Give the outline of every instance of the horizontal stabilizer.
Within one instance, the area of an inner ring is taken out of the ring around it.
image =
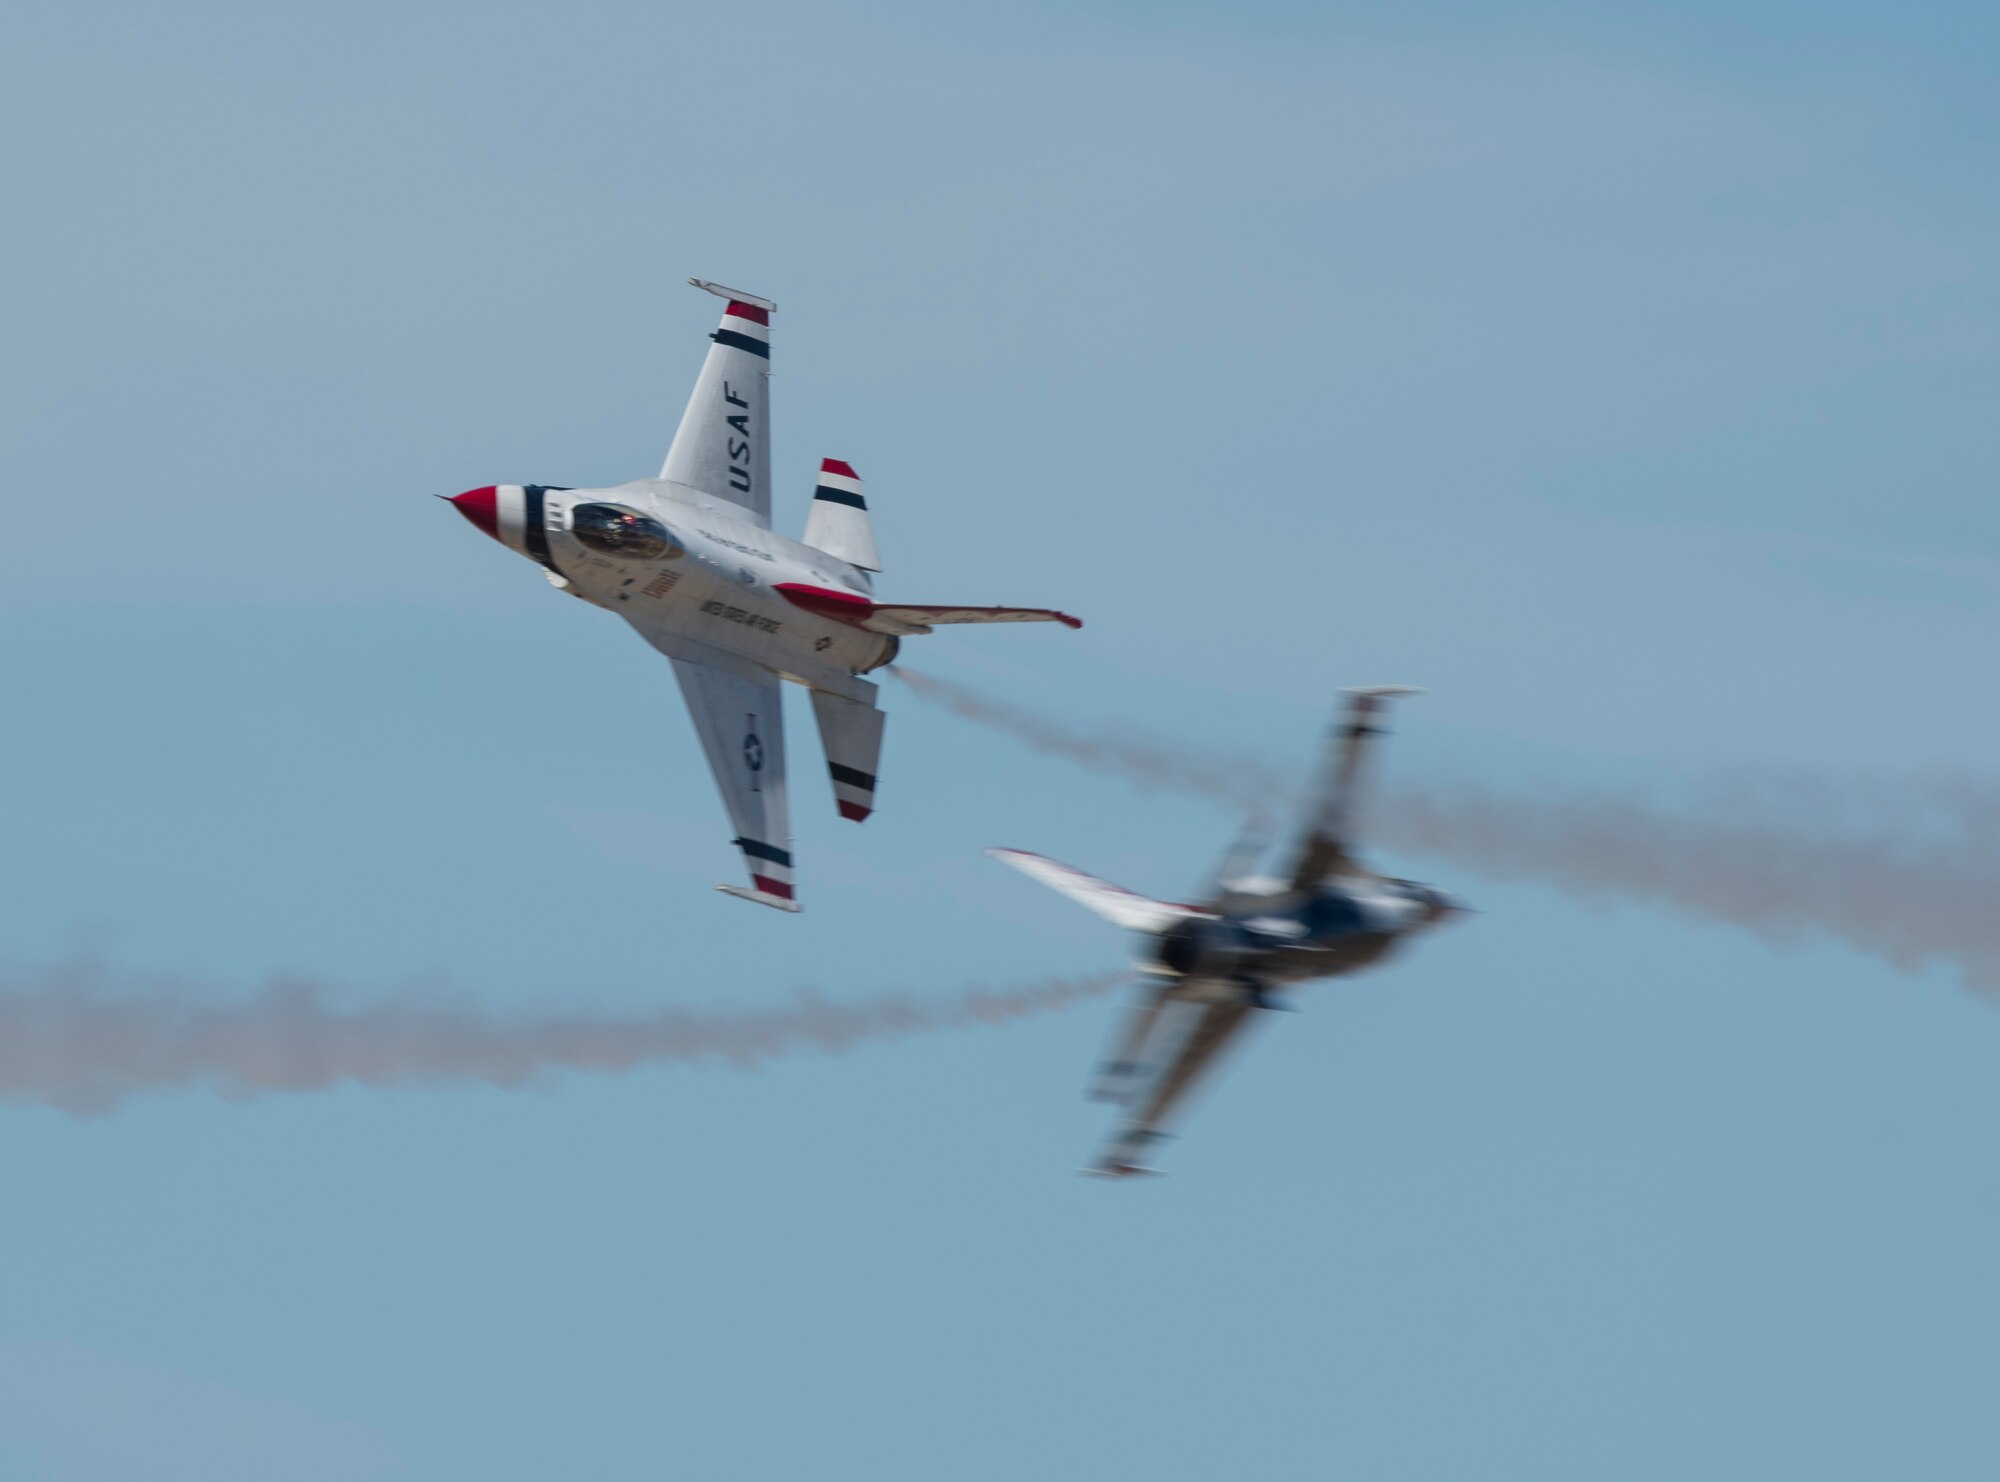
[[[815,689],[810,695],[841,817],[858,822],[866,819],[874,809],[877,773],[885,720],[883,712],[873,706]]]
[[[859,477],[850,464],[831,458],[823,460],[803,543],[863,570],[880,571],[881,563]]]
[[[1010,849],[988,849],[986,853],[1076,901],[1112,923],[1134,931],[1160,932],[1183,920],[1208,914],[1197,908],[1153,900],[1036,853]]]
[[[858,594],[799,583],[780,583],[775,588],[788,602],[818,615],[879,633],[903,637],[931,632],[935,626],[986,623],[1058,622],[1074,629],[1083,626],[1079,618],[1052,609],[937,605],[879,604]]]

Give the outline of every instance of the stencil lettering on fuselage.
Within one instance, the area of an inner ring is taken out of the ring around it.
[[[703,602],[700,610],[705,614],[718,617],[730,622],[750,627],[764,633],[775,634],[782,630],[782,623],[736,606],[714,599],[710,599]]]

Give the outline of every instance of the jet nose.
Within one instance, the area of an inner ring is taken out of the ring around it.
[[[482,486],[448,498],[460,514],[485,534],[497,540],[501,539],[499,524],[499,503],[497,486]]]

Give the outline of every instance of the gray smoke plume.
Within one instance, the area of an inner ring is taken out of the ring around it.
[[[102,1114],[136,1093],[205,1086],[237,1100],[356,1084],[374,1087],[437,1087],[473,1083],[510,1088],[537,1085],[562,1072],[619,1073],[671,1063],[717,1062],[742,1069],[806,1050],[837,1054],[860,1042],[977,1025],[1001,1025],[1106,992],[1126,975],[1114,973],[1000,989],[977,987],[942,996],[885,995],[841,1003],[807,992],[782,1007],[725,1011],[662,1008],[642,1013],[513,1013],[483,1009],[460,998],[413,992],[358,1003],[307,979],[277,978],[246,998],[228,1002],[181,987],[139,981],[96,964],[69,964],[20,976],[0,993],[0,1103],[49,1105],[80,1115]]]
[[[1737,927],[1773,943],[1832,940],[1910,973],[1942,964],[1975,990],[2000,990],[2000,787],[1967,778],[1834,779],[1747,773],[1658,792],[1567,787],[1503,789],[1469,783],[1386,790],[1370,810],[1366,836],[1389,851],[1442,860],[1485,880],[1544,883],[1581,899],[1642,904]],[[1296,791],[1296,780],[1263,759],[1209,754],[1125,732],[1077,730],[959,686],[898,668],[896,675],[925,698],[1046,752],[1142,786],[1263,812]]]
[[[1197,798],[1260,814],[1296,790],[1296,779],[1268,761],[1253,756],[1204,751],[1103,726],[1089,733],[1036,715],[1020,707],[977,693],[967,687],[897,665],[886,671],[925,699],[957,715],[1010,736],[1038,750],[1141,787]]]

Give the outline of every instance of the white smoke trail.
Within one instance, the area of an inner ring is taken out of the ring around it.
[[[774,1008],[714,1011],[666,1007],[639,1013],[513,1013],[485,1009],[457,997],[412,992],[354,1004],[324,984],[281,977],[237,1001],[131,978],[97,964],[69,964],[23,975],[0,990],[0,1103],[48,1105],[80,1116],[105,1113],[140,1092],[206,1087],[235,1099],[324,1090],[351,1083],[373,1087],[437,1087],[473,1083],[510,1088],[539,1084],[559,1073],[623,1073],[650,1066],[713,1061],[744,1069],[806,1049],[836,1054],[864,1041],[971,1026],[1003,1024],[1105,993],[1126,975],[1116,973],[997,989],[975,987],[941,996],[883,995],[842,1003],[808,992]]]
[[[1387,792],[1369,812],[1368,837],[1399,853],[1441,859],[1486,880],[1543,882],[1580,898],[1638,903],[1737,927],[1775,943],[1817,939],[1837,942],[1908,972],[1943,964],[1975,990],[2000,991],[2000,788],[1974,779],[1843,780],[1765,774],[1734,776],[1672,794],[1583,788],[1506,790],[1466,783]],[[1040,750],[1134,783],[1242,808],[1265,809],[1292,789],[1283,770],[1262,759],[1216,755],[1128,733],[1077,730],[958,685],[898,668],[894,673],[924,697]]]

